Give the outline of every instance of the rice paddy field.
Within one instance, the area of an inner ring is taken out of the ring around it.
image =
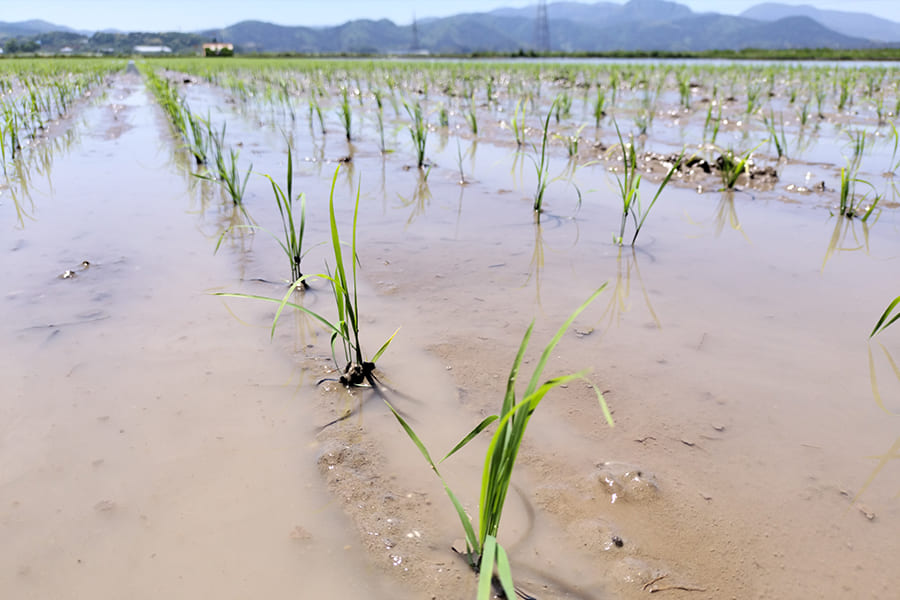
[[[509,566],[519,598],[548,598],[896,598],[900,587],[900,324],[869,334],[900,289],[900,196],[896,184],[900,82],[897,65],[616,61],[525,62],[255,59],[55,60],[0,60],[0,266],[0,378],[0,596],[7,598],[483,598],[502,594]],[[506,393],[512,365],[520,367],[516,399]],[[493,586],[485,565],[488,555],[500,562]],[[502,510],[502,526],[480,530]],[[531,345],[516,357],[532,321]],[[480,488],[500,482],[498,500]]]

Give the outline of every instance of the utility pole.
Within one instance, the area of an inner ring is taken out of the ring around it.
[[[548,13],[546,0],[539,0],[538,4],[535,28],[535,49],[539,52],[550,52],[550,37]]]

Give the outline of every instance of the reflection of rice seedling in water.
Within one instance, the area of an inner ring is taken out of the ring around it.
[[[870,334],[870,338],[875,336],[900,319],[900,311],[899,311],[891,317],[892,312],[900,305],[900,295],[890,303],[881,316]]]
[[[464,530],[467,550],[465,556],[472,568],[479,572],[478,600],[486,600],[492,596],[495,568],[500,587],[507,598],[515,598],[518,592],[514,587],[509,560],[505,551],[498,541],[499,526],[517,455],[527,427],[533,413],[548,393],[555,388],[578,379],[587,379],[584,371],[551,379],[540,384],[544,369],[551,353],[574,320],[606,288],[605,283],[567,319],[544,349],[520,401],[516,399],[516,383],[534,325],[533,321],[526,331],[510,372],[500,414],[487,417],[457,444],[440,462],[444,461],[466,445],[492,423],[497,422],[497,427],[487,450],[482,478],[477,532],[458,499],[440,473],[424,444],[398,412],[388,403],[389,407],[402,427],[440,479],[456,511]],[[588,382],[594,390],[608,424],[613,425],[612,417],[602,395],[597,388]]]
[[[851,252],[864,251],[867,255],[869,251],[869,230],[870,224],[862,220],[840,217],[835,220],[835,225],[826,250],[821,267],[823,272],[828,261],[836,252]],[[857,229],[857,224],[861,229],[861,236]]]
[[[631,243],[633,247],[646,219],[662,192],[680,165],[683,155],[683,151],[668,171],[652,200],[644,212],[640,199],[640,186],[643,176],[637,172],[637,161],[634,143],[625,144],[620,131],[616,122],[616,129],[623,158],[623,177],[616,176],[623,207],[622,217],[618,236],[614,236],[614,243],[620,246],[624,243],[623,238],[629,215],[633,218],[635,230]]]

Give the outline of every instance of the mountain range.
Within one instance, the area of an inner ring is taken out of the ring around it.
[[[664,0],[631,0],[623,5],[610,2],[550,2],[547,9],[550,50],[561,52],[662,51],[670,52],[715,50],[821,48],[855,49],[900,44],[900,24],[863,13],[821,10],[814,7],[768,3],[757,5],[736,16],[713,13],[696,13],[687,6]],[[352,53],[375,54],[420,51],[448,54],[480,52],[512,53],[535,48],[537,5],[524,8],[502,8],[483,13],[471,13],[423,20],[413,25],[400,26],[388,20],[355,20],[333,27],[285,26],[258,21],[244,21],[224,28],[185,33],[100,32],[92,34],[38,20],[15,23],[0,22],[0,43],[13,39],[38,42],[42,51],[59,51],[63,47],[86,52],[130,52],[135,45],[167,45],[175,52],[194,52],[201,41],[214,39],[234,43],[237,52],[298,53]]]

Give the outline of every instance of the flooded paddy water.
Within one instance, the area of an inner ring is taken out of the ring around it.
[[[893,565],[900,551],[900,329],[890,328],[869,342],[872,325],[899,289],[900,218],[894,194],[892,112],[867,99],[865,73],[854,80],[854,101],[839,111],[840,88],[829,81],[820,119],[812,86],[792,71],[779,71],[765,109],[786,122],[787,158],[779,160],[755,110],[746,116],[744,77],[726,70],[695,73],[691,108],[683,107],[672,75],[645,114],[647,84],[623,82],[595,128],[591,95],[544,67],[541,90],[531,89],[523,149],[518,151],[511,125],[520,91],[501,86],[503,67],[495,65],[496,89],[454,96],[404,70],[395,73],[397,108],[384,99],[384,154],[371,89],[380,76],[340,65],[334,76],[316,75],[323,121],[301,93],[284,104],[208,73],[197,63],[168,63],[165,73],[197,114],[221,124],[241,166],[285,182],[287,138],[293,143],[294,190],[307,194],[304,273],[321,273],[330,256],[328,200],[334,173],[337,227],[348,241],[357,189],[361,336],[369,353],[401,327],[376,367],[384,392],[438,458],[488,415],[498,412],[515,352],[531,320],[537,323],[523,369],[529,375],[543,346],[572,311],[605,282],[605,292],[577,318],[548,361],[547,378],[587,369],[611,408],[616,427],[608,427],[591,389],[580,380],[553,391],[535,413],[522,448],[498,539],[509,551],[516,584],[537,598],[638,598],[655,592],[686,598],[895,597],[900,580]],[[43,163],[26,181],[11,170],[0,190],[4,266],[0,426],[0,591],[15,598],[178,597],[210,592],[218,597],[474,598],[477,578],[456,553],[464,532],[437,478],[376,393],[319,380],[336,377],[326,329],[302,312],[285,312],[270,340],[276,304],[212,294],[223,291],[281,298],[291,271],[277,243],[262,231],[227,227],[251,222],[281,232],[270,182],[251,173],[240,211],[215,183],[200,178],[140,76],[117,74],[17,159],[45,150]],[[679,172],[654,205],[633,248],[612,243],[623,213],[615,176],[623,172],[612,115],[639,148],[644,203],[652,199],[670,156],[686,145],[712,164],[722,149],[751,150],[757,166],[774,166],[778,179],[740,182],[727,192],[714,169]],[[883,197],[868,219],[835,215],[842,168],[852,159],[855,131],[866,131],[857,177]],[[487,436],[442,463],[440,471],[474,518]],[[559,92],[573,96],[569,116],[551,121],[550,178],[539,220],[532,211],[542,120]],[[429,168],[418,170],[402,99],[427,107]],[[328,283],[316,279],[297,302],[332,317]],[[725,107],[715,147],[704,118],[715,84]],[[349,143],[339,119],[341,83],[349,82],[354,119]],[[888,73],[878,86],[883,105],[893,108],[897,79]],[[575,136],[580,147],[568,158],[565,138]],[[475,106],[478,133],[465,115]],[[801,126],[803,97],[812,105]]]

